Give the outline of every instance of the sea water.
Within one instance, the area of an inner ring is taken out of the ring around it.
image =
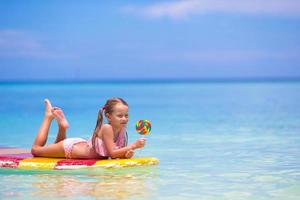
[[[152,132],[146,136],[147,143],[144,149],[136,151],[136,157],[156,157],[160,159],[159,165],[150,167],[109,170],[67,172],[63,171],[27,172],[0,168],[0,199],[12,198],[17,199],[53,199],[62,197],[68,199],[201,199],[209,200],[218,199],[273,199],[299,200],[300,191],[300,82],[295,81],[263,82],[223,81],[217,82],[86,82],[66,83],[62,82],[42,83],[0,83],[0,146],[11,146],[19,148],[30,148],[44,115],[44,98],[49,98],[53,104],[62,108],[70,124],[67,137],[76,137],[89,138],[94,129],[98,110],[104,105],[106,99],[110,97],[122,97],[128,102],[130,115],[128,126],[129,143],[141,137],[135,132],[135,122],[140,119],[148,119],[152,124]],[[54,121],[49,134],[48,144],[54,141],[58,127]]]

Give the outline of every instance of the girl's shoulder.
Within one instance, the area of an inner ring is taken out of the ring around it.
[[[101,127],[101,131],[113,131],[113,129],[111,125],[109,124],[103,124]]]
[[[100,129],[98,133],[97,134],[100,139],[102,139],[103,135],[113,135],[113,129],[111,125],[109,124],[103,124]]]

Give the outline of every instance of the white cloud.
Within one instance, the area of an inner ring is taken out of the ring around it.
[[[300,16],[300,0],[181,0],[179,1],[171,1],[165,2],[142,6],[133,5],[129,5],[124,7],[124,11],[128,13],[136,14],[141,15],[152,18],[156,18],[165,17],[175,19],[180,19],[185,18],[192,14],[219,13],[231,13],[235,14],[258,15],[285,16],[293,17]]]
[[[44,58],[52,58],[56,57],[42,44],[42,42],[37,39],[33,37],[29,34],[25,32],[13,30],[0,30],[0,57],[5,57],[7,58],[11,57],[16,58],[16,57],[27,58],[35,58],[39,59]]]

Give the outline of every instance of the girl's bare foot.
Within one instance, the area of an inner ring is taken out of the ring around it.
[[[45,117],[52,119],[54,118],[54,116],[52,112],[52,106],[50,101],[48,100],[50,99],[46,99],[44,100],[45,104]]]
[[[52,109],[53,116],[54,116],[57,121],[58,125],[63,128],[65,128],[65,129],[69,127],[69,124],[64,115],[63,111],[59,108],[56,107]]]

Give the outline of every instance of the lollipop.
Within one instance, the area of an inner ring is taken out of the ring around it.
[[[136,131],[141,135],[145,135],[149,133],[150,133],[151,129],[151,123],[147,120],[140,120],[136,122]]]

